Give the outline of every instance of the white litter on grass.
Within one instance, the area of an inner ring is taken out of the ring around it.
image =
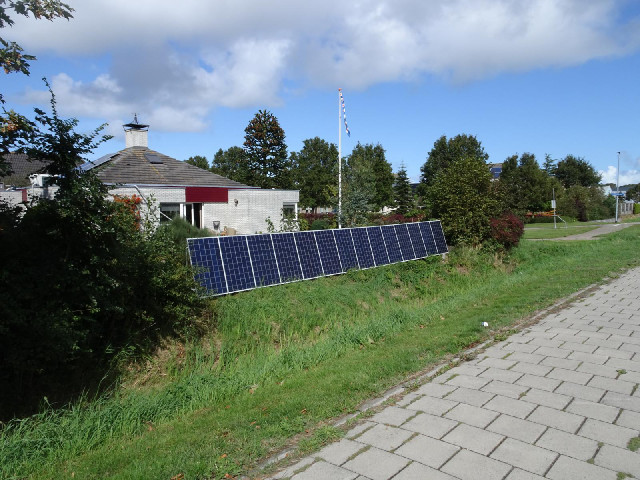
[[[488,322],[484,322],[482,323],[483,327],[487,327],[489,326]]]

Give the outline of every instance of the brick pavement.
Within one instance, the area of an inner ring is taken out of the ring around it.
[[[640,434],[640,269],[636,268],[558,312],[547,315],[534,325],[484,350],[473,360],[454,367],[413,391],[406,393],[395,405],[386,407],[374,416],[350,430],[343,439],[275,474],[272,479],[310,480],[323,479],[367,480],[462,479],[530,480],[542,478],[564,480],[581,479],[616,480],[626,473],[640,479],[640,452],[632,452],[626,445]]]

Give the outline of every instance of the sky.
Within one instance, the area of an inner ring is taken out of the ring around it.
[[[211,160],[217,150],[242,145],[247,124],[259,109],[273,111],[285,133],[289,152],[301,150],[304,140],[317,136],[336,144],[342,128],[341,153],[346,157],[358,142],[382,145],[395,172],[404,165],[411,180],[418,181],[421,167],[436,140],[443,135],[474,134],[495,164],[514,154],[533,153],[542,165],[546,154],[557,160],[569,154],[584,158],[603,174],[603,183],[615,183],[619,160],[621,185],[640,182],[640,87],[640,0],[357,0],[351,3],[333,0],[184,0],[175,3],[164,0],[65,0],[74,10],[74,19],[49,21],[15,16],[15,25],[0,30],[0,37],[18,43],[38,60],[31,62],[31,75],[3,74],[0,87],[9,108],[31,115],[34,107],[47,107],[50,98],[41,77],[51,82],[60,116],[78,118],[80,131],[88,132],[104,123],[114,138],[96,149],[89,159],[124,149],[123,125],[132,121],[135,112],[140,122],[149,125],[149,147],[181,160],[200,154]],[[339,124],[338,87],[343,90],[350,137]]]

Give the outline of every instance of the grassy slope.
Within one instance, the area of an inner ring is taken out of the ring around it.
[[[98,478],[168,478],[183,473],[188,478],[243,473],[266,454],[285,445],[293,434],[316,429],[324,420],[354,410],[358,404],[407,376],[491,334],[480,326],[483,320],[498,329],[617,270],[640,264],[637,254],[640,245],[639,228],[630,228],[599,241],[567,243],[525,242],[513,256],[518,265],[513,272],[508,264],[494,268],[467,251],[451,255],[447,266],[432,260],[408,263],[221,298],[212,304],[217,325],[216,337],[205,342],[168,349],[173,360],[151,367],[151,380],[144,387],[127,386],[117,398],[94,403],[69,415],[43,415],[40,422],[26,422],[13,434],[0,439],[0,477],[29,475],[35,478]]]
[[[588,232],[597,228],[602,225],[598,225],[596,226],[582,226],[576,227],[574,226],[567,228],[559,225],[557,229],[541,228],[525,228],[524,239],[547,239],[564,237]]]

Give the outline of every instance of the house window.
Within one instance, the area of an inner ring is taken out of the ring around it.
[[[174,218],[180,216],[180,203],[160,203],[160,223],[170,222]]]
[[[295,204],[291,204],[285,203],[283,206],[282,211],[284,216],[287,217],[291,217],[295,215],[296,211]]]
[[[192,225],[200,229],[202,225],[202,203],[187,203],[185,206],[185,219]]]

